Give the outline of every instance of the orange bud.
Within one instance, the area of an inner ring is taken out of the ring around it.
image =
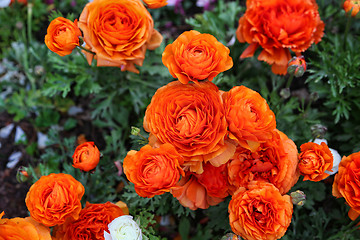
[[[77,147],[72,157],[73,157],[73,167],[87,172],[92,170],[95,169],[99,162],[100,158],[100,152],[94,143],[95,142],[85,142]]]

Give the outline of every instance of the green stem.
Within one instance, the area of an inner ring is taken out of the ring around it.
[[[81,51],[80,46],[77,48],[76,48],[79,53],[84,60],[86,63],[87,61],[87,60]]]
[[[291,84],[293,80],[294,76],[295,75],[291,74],[287,81],[286,88],[290,88]]]
[[[351,23],[351,16],[350,14],[346,14],[347,18],[347,21],[345,30],[343,43],[344,45],[344,50],[346,50],[347,43],[347,39],[348,33],[350,29]]]
[[[355,220],[353,221],[342,229],[340,229],[342,230],[328,239],[329,240],[336,240],[343,236],[345,235],[343,234],[348,234],[353,232],[360,228],[356,225],[359,223],[360,223],[360,216]]]
[[[83,47],[84,46],[79,46],[77,47],[85,51],[94,55],[95,55],[97,54],[93,52],[88,49]]]
[[[33,4],[31,3],[30,2],[27,6],[27,30],[28,40],[28,44],[30,45],[32,38],[32,12]]]

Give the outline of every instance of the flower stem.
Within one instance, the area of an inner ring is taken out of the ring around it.
[[[345,30],[343,43],[344,45],[344,50],[346,50],[347,43],[347,39],[348,33],[350,29],[351,23],[351,16],[350,14],[346,14],[347,18],[347,21]]]
[[[294,77],[294,74],[291,74],[287,81],[286,88],[290,88],[292,82]]]

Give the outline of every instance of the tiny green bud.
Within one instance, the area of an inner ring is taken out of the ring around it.
[[[132,135],[136,136],[140,134],[140,129],[136,127],[132,126],[131,127],[131,135]]]
[[[281,88],[280,95],[283,99],[286,99],[290,97],[291,93],[289,88],[283,88],[282,90]]]
[[[304,205],[306,200],[306,196],[305,193],[299,190],[296,191],[291,193],[290,194],[291,200],[294,205],[302,206]]]

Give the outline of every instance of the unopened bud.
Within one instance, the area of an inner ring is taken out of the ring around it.
[[[241,237],[236,235],[232,233],[227,233],[227,234],[223,236],[220,240],[241,240]]]
[[[40,65],[36,65],[35,68],[35,74],[38,76],[42,75],[44,72],[44,67]]]
[[[24,167],[20,167],[17,172],[16,177],[17,181],[20,182],[26,182],[28,180],[29,176],[29,175],[26,168]]]
[[[286,99],[290,97],[291,93],[289,88],[283,88],[282,90],[281,88],[280,95],[283,99]]]
[[[288,62],[288,66],[287,71],[290,75],[294,75],[296,77],[300,77],[305,73],[306,69],[306,62],[303,55],[302,57],[302,55],[298,57],[294,57]]]
[[[306,200],[306,196],[305,193],[299,190],[296,191],[291,193],[290,194],[291,200],[293,204],[298,206],[302,206],[304,205]]]
[[[316,125],[311,126],[311,130],[313,138],[318,138],[323,139],[327,131],[327,129],[324,125],[318,124],[314,124]]]
[[[17,21],[15,25],[16,27],[16,28],[20,30],[23,29],[24,25],[23,22],[19,21],[18,22]]]
[[[140,129],[136,127],[132,126],[131,127],[131,135],[137,136],[138,134],[139,136],[140,130]]]

